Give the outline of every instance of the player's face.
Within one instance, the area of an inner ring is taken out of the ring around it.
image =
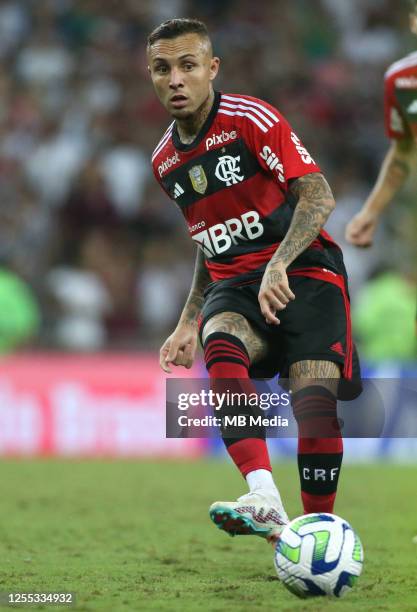
[[[162,39],[155,42],[148,50],[149,70],[156,93],[162,104],[175,119],[184,119],[193,115],[207,99],[211,90],[211,83],[218,73],[219,59],[212,57],[211,45],[208,41],[196,34],[186,34],[173,39]]]

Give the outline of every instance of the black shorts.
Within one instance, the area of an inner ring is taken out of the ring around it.
[[[267,324],[261,312],[258,297],[261,279],[254,281],[249,277],[241,276],[237,279],[229,279],[211,284],[206,291],[200,321],[200,335],[204,327],[205,323],[216,314],[227,311],[242,314],[265,339],[267,346],[267,354],[262,360],[251,365],[249,373],[251,378],[272,378],[278,374],[286,380],[289,376],[289,369],[292,364],[304,360],[322,360],[335,362],[341,365],[342,377],[339,387],[339,399],[352,399],[360,394],[362,388],[360,381],[360,366],[356,348],[352,342],[349,299],[344,276],[335,274],[324,270],[313,270],[310,277],[293,272],[289,274],[289,285],[296,297],[277,315],[280,320],[280,325]],[[331,278],[332,282],[319,277]]]

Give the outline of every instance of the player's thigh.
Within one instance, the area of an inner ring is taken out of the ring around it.
[[[319,385],[324,387],[336,395],[337,395],[338,386],[341,375],[341,365],[332,361],[320,360],[303,360],[292,364],[289,370],[290,382],[290,386],[292,393],[313,385]]]
[[[209,335],[217,332],[228,333],[238,338],[244,345],[248,353],[251,364],[264,357],[267,351],[267,345],[266,341],[263,337],[250,323],[244,316],[238,313],[230,312],[221,312],[211,317],[205,324],[202,333],[202,341],[205,342]]]

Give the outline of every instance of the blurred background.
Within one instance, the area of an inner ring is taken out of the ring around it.
[[[157,365],[157,349],[174,327],[190,285],[195,254],[181,216],[156,183],[151,172],[150,155],[170,121],[153,92],[147,72],[145,44],[147,34],[164,19],[191,15],[207,22],[217,54],[223,59],[217,89],[261,97],[276,106],[289,120],[323,170],[336,196],[337,208],[326,228],[342,245],[350,278],[356,340],[369,372],[401,376],[405,370],[415,377],[417,357],[415,335],[417,247],[416,177],[410,181],[385,216],[373,248],[363,252],[347,245],[343,239],[345,224],[361,206],[375,180],[389,143],[383,129],[383,74],[390,63],[417,48],[417,42],[408,31],[408,3],[395,0],[257,0],[107,0],[1,0],[0,5],[0,354],[0,450],[5,453],[96,452],[123,454],[144,452],[131,431],[152,431],[162,453],[169,449],[164,437],[164,379]],[[184,452],[185,444],[170,442],[173,453]],[[139,405],[144,417],[133,424],[133,415]],[[202,375],[202,364],[197,362],[193,375]],[[112,436],[118,427],[121,432],[116,444]]]

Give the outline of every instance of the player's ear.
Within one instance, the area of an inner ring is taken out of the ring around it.
[[[215,79],[217,75],[219,70],[220,60],[218,57],[213,57],[212,59],[211,57],[210,68],[210,80],[214,80]]]

